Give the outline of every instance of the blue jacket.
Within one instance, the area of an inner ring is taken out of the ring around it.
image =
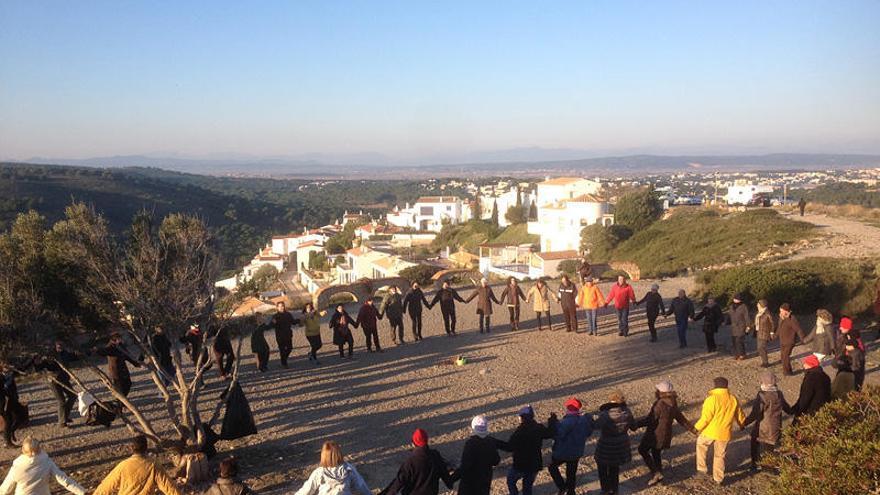
[[[552,451],[552,455],[554,459],[563,460],[576,460],[584,455],[585,444],[593,429],[592,415],[566,414],[557,427],[555,439]]]

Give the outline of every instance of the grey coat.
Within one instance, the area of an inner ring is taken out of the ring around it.
[[[739,303],[731,306],[730,316],[731,322],[731,336],[736,337],[740,337],[746,335],[748,329],[752,323],[747,306],[745,304]]]

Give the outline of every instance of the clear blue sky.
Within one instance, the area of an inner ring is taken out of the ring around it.
[[[880,152],[880,1],[646,1],[500,2],[172,1],[0,1],[0,158],[75,157],[164,152],[199,154],[233,152],[260,155],[374,152],[405,158],[524,147],[571,148],[593,151],[795,151]]]

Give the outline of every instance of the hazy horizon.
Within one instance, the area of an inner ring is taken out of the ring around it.
[[[610,2],[553,4],[553,9],[530,3],[356,3],[216,2],[161,5],[47,1],[0,4],[0,159],[80,159],[125,155],[189,158],[334,159],[341,163],[406,164],[560,160],[641,154],[676,155],[755,155],[779,153],[880,154],[880,1],[770,3]]]

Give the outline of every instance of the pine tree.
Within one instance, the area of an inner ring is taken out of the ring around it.
[[[478,189],[475,200],[475,205],[473,209],[473,219],[480,220],[482,219],[481,195]]]
[[[538,217],[536,202],[532,199],[530,206],[528,215],[528,219],[531,221],[537,221]]]
[[[490,220],[494,227],[498,228],[499,227],[498,216],[497,199],[493,201],[493,207],[491,215],[491,220]]]

